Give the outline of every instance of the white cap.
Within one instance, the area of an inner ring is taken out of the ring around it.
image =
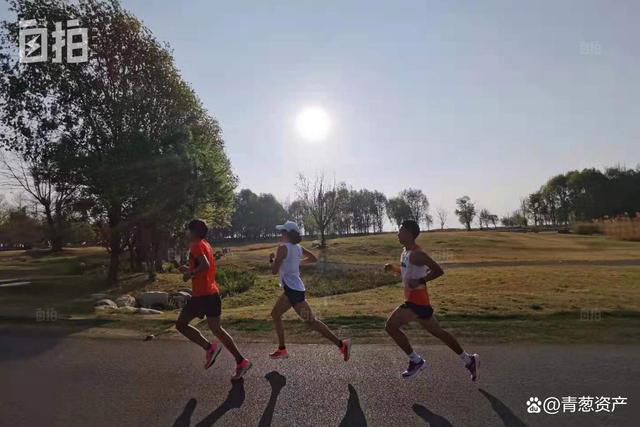
[[[298,233],[300,233],[300,231],[296,223],[292,221],[288,220],[284,224],[275,226],[277,231],[278,230],[283,231],[281,230],[290,231],[294,231]]]

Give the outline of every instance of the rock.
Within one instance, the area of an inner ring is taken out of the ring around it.
[[[146,336],[144,340],[144,341],[148,341],[152,340],[156,338],[155,335],[151,334],[151,335]]]
[[[118,306],[114,301],[104,298],[106,299],[101,299],[94,303],[94,307],[105,306],[107,306],[113,308],[117,308]]]
[[[168,293],[159,291],[152,291],[143,293],[140,297],[140,305],[145,308],[154,306],[165,307],[169,307],[169,297]]]
[[[192,294],[182,291],[178,292],[174,292],[169,295],[169,302],[172,307],[177,308],[183,308],[190,299]]]
[[[158,310],[146,308],[140,308],[136,311],[140,314],[162,314],[163,312]]]
[[[116,308],[106,305],[102,305],[100,306],[96,306],[94,307],[94,311],[98,314],[111,314],[115,312]]]
[[[139,309],[135,307],[129,306],[121,306],[114,310],[117,312],[123,314],[133,314],[137,313]]]
[[[135,307],[136,303],[136,299],[132,296],[127,294],[124,294],[117,298],[115,301],[118,307]]]

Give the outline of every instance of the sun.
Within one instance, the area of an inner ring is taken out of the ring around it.
[[[296,121],[296,126],[298,131],[303,138],[309,141],[320,141],[326,138],[331,128],[330,118],[324,109],[320,107],[307,107],[298,114]]]

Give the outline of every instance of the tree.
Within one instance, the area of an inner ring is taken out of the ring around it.
[[[436,214],[438,218],[440,225],[441,230],[443,230],[447,220],[448,212],[443,208],[441,207],[436,209]]]
[[[69,237],[71,225],[71,218],[74,204],[78,201],[79,194],[78,187],[69,181],[67,177],[61,174],[54,159],[43,157],[34,161],[30,161],[18,158],[11,160],[5,153],[0,156],[0,162],[4,167],[5,171],[1,174],[2,178],[6,179],[10,188],[16,188],[25,192],[42,207],[47,231],[47,235],[52,251],[56,252],[62,249],[64,243],[64,239]]]
[[[255,239],[272,236],[276,235],[275,225],[283,223],[287,217],[287,213],[279,202],[270,194],[263,194],[257,195],[248,189],[243,189],[236,195],[235,204],[235,210],[232,216],[231,223],[231,230],[233,235],[242,238]]]
[[[406,201],[400,197],[396,197],[388,200],[386,207],[388,218],[399,228],[402,223],[405,219],[411,218],[412,213],[410,208]]]
[[[320,248],[326,247],[326,231],[332,223],[335,217],[338,206],[338,194],[335,182],[331,183],[327,181],[323,174],[316,175],[313,181],[299,173],[297,186],[298,188],[299,198],[304,201],[309,211],[320,234]]]
[[[10,207],[4,220],[0,225],[0,248],[14,248],[29,249],[35,244],[43,240],[44,235],[41,224],[38,220],[28,213],[26,207],[18,207]]]
[[[11,150],[33,159],[39,159],[58,149],[66,151],[57,166],[73,177],[73,182],[94,205],[93,215],[97,224],[102,224],[104,242],[111,255],[108,277],[111,282],[117,280],[120,254],[131,242],[132,229],[140,228],[157,231],[143,234],[168,237],[183,225],[186,218],[204,213],[211,224],[227,223],[231,211],[236,181],[225,153],[218,122],[209,116],[187,83],[183,81],[175,67],[169,50],[155,39],[149,30],[114,0],[106,1],[51,2],[47,0],[10,0],[10,9],[18,15],[46,21],[51,32],[54,22],[81,17],[83,26],[91,29],[90,39],[92,53],[87,63],[77,64],[43,62],[26,67],[19,64],[14,54],[18,39],[18,24],[5,21],[0,39],[0,122],[6,130],[0,137],[0,143]],[[136,241],[142,247],[152,247],[151,253],[156,252],[160,242]]]
[[[313,218],[310,214],[308,207],[303,200],[296,200],[290,204],[287,210],[290,218],[297,223],[299,227],[301,227],[306,235],[311,235],[315,234],[316,230],[315,224]]]
[[[466,228],[469,232],[471,229],[471,224],[476,214],[475,206],[467,195],[457,199],[456,204],[458,208],[455,210],[455,214],[458,216],[459,220]]]
[[[409,188],[400,192],[399,197],[404,200],[409,208],[410,214],[410,219],[415,220],[418,224],[427,223],[427,218],[429,206],[429,202],[427,196],[421,191],[423,190]]]

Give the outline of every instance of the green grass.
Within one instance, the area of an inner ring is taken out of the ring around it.
[[[441,322],[462,336],[496,340],[562,341],[563,336],[570,342],[636,342],[640,309],[640,266],[571,265],[571,261],[594,262],[640,259],[640,243],[610,240],[600,236],[581,236],[550,233],[462,232],[434,232],[421,235],[419,243],[445,266],[446,275],[428,286],[432,303]],[[335,329],[363,340],[387,340],[383,328],[386,317],[402,300],[402,289],[396,276],[381,272],[382,264],[398,260],[401,250],[394,233],[380,235],[331,239],[326,250],[311,249],[322,259],[318,265],[302,268],[310,303],[317,315]],[[158,274],[156,282],[148,282],[144,273],[123,273],[121,282],[112,288],[105,285],[107,254],[100,248],[66,249],[60,254],[27,253],[23,251],[0,252],[0,278],[31,279],[31,286],[0,289],[0,316],[21,316],[25,319],[35,319],[35,309],[55,308],[61,317],[85,320],[95,318],[89,294],[103,292],[114,298],[121,294],[152,290],[172,290],[188,287],[177,273]],[[225,325],[249,338],[271,340],[273,333],[269,315],[272,305],[281,292],[276,276],[269,274],[268,256],[277,243],[236,245],[218,264],[227,279],[221,287],[226,297],[223,302]],[[98,329],[132,329],[144,333],[169,329],[178,314],[174,310],[158,316],[107,315]],[[285,319],[294,339],[312,341],[318,339],[290,312]],[[603,314],[598,322],[580,321],[580,314],[585,311]],[[425,336],[418,328],[408,328],[410,334]],[[502,262],[503,266],[487,266],[486,262]],[[525,265],[540,262],[547,265]]]

